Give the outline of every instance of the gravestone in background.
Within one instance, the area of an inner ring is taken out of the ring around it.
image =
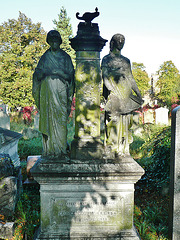
[[[126,156],[117,158],[109,152],[105,152],[103,144],[100,140],[100,89],[101,83],[100,58],[100,52],[106,42],[100,35],[99,28],[97,23],[91,23],[92,19],[99,14],[97,8],[94,13],[86,13],[80,18],[86,22],[79,22],[77,36],[71,40],[71,45],[76,51],[76,73],[75,71],[76,91],[75,137],[71,147],[71,156],[60,156],[57,158],[53,158],[39,159],[34,166],[31,171],[34,178],[40,185],[41,211],[41,226],[36,240],[49,239],[53,240],[60,239],[71,239],[75,240],[84,239],[111,239],[138,240],[139,238],[133,224],[134,198],[134,185],[141,177],[144,171],[130,156]]]
[[[40,130],[39,129],[39,112],[35,115],[34,120],[34,129]]]
[[[170,174],[170,209],[169,228],[169,239],[172,240],[179,240],[180,238],[180,106],[179,106],[172,111],[172,117],[171,138],[171,153]]]
[[[168,114],[169,110],[166,108],[161,107],[156,109],[155,110],[155,123],[157,124],[159,124],[164,125],[162,124],[168,125]]]
[[[144,113],[144,123],[149,123],[154,124],[154,110],[150,109],[145,112]]]
[[[6,129],[10,130],[10,119],[9,115],[0,109],[0,127]]]
[[[12,220],[13,213],[14,215],[15,206],[17,202],[19,194],[19,190],[20,184],[18,187],[18,182],[20,181],[18,174],[16,174],[16,171],[8,154],[4,154],[0,153],[0,214],[5,216],[6,220],[10,216]],[[7,222],[5,223],[0,223],[0,239],[8,239],[12,238],[14,229],[14,222]]]

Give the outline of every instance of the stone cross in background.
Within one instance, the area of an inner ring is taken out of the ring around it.
[[[171,153],[170,174],[170,210],[169,235],[169,239],[174,240],[179,240],[180,238],[180,106],[176,108],[172,111],[172,113],[171,142]]]

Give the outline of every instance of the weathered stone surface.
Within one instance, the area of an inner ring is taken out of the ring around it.
[[[97,23],[87,24],[83,22],[80,22],[78,25],[78,29],[77,34],[74,38],[70,39],[71,45],[73,49],[75,49],[76,52],[81,51],[92,51],[92,53],[95,52],[100,52],[105,45],[107,41],[100,36],[99,28]]]
[[[38,137],[37,138],[43,135],[38,131],[38,130],[30,128],[26,128],[22,130],[24,131],[22,132],[24,139],[30,139],[36,137],[34,138]]]
[[[170,234],[169,239],[175,240],[179,240],[180,238],[180,106],[179,106],[172,111],[172,115],[171,142],[171,154],[170,175],[170,210],[169,227],[170,231],[169,232]]]
[[[1,224],[0,222],[0,239],[11,239],[13,237],[14,229],[14,222],[7,222],[9,223]]]
[[[34,120],[34,129],[39,130],[39,112],[35,115]]]
[[[17,199],[17,178],[13,176],[9,177],[7,177],[0,180],[0,204],[1,214],[8,216],[9,216],[13,215]]]
[[[78,159],[97,159],[101,158],[103,145],[100,141],[100,95],[101,81],[100,58],[100,51],[104,46],[107,40],[100,37],[99,29],[97,24],[88,24],[81,22],[79,22],[77,36],[71,40],[71,45],[76,51],[76,69],[75,73],[76,91],[76,99],[75,122],[75,138],[72,143],[71,152],[71,157]]]
[[[71,45],[76,51],[76,71],[75,75],[76,83],[76,110],[75,139],[72,144],[71,154],[71,158],[65,154],[60,157],[56,156],[44,156],[36,162],[31,171],[32,176],[40,185],[41,209],[41,228],[36,239],[72,239],[76,240],[83,239],[111,239],[138,240],[139,238],[133,226],[134,190],[134,185],[141,177],[144,171],[130,156],[116,158],[108,149],[105,149],[100,141],[100,86],[101,82],[100,59],[100,52],[106,41],[100,37],[99,32],[98,25],[87,22],[78,24],[78,33],[76,37],[71,40]],[[86,17],[84,20],[89,21]]]
[[[155,111],[155,123],[157,124],[159,124],[164,125],[162,124],[168,125],[168,114],[169,110],[166,108],[160,107],[162,108],[157,108]]]
[[[68,117],[70,113],[72,100],[74,92],[74,68],[70,56],[60,48],[60,44],[62,43],[62,39],[59,32],[55,30],[50,30],[47,35],[47,43],[51,46],[43,55],[40,59],[33,75],[33,89],[32,93],[36,103],[37,108],[40,110],[39,129],[42,134],[43,138],[43,155],[57,155],[66,154],[67,148],[67,125]]]
[[[15,175],[15,169],[13,164],[10,158],[9,154],[6,154],[0,153],[0,179],[2,179],[2,178]]]
[[[3,128],[11,130],[10,129],[10,119],[9,115],[0,109],[0,127]]]
[[[0,129],[0,134],[2,134],[4,139],[1,145],[0,152],[1,153],[5,154],[9,154],[10,157],[15,168],[20,167],[20,160],[18,154],[17,147],[18,149],[18,142],[19,140],[22,136],[23,135],[16,132],[7,129],[1,128]]]
[[[31,169],[37,161],[37,160],[41,158],[41,155],[36,155],[38,156],[28,156],[27,161],[27,168],[26,166],[27,175],[28,179],[34,180],[33,179],[33,178],[30,172]]]
[[[102,239],[113,239],[114,235],[118,239],[138,239],[133,227],[134,186],[134,185],[145,171],[130,157],[113,160],[81,160],[83,161],[63,159],[51,160],[39,160],[34,166],[31,171],[36,181],[40,183],[41,187],[41,232],[38,239],[66,239],[69,235],[71,239],[93,239],[97,238]]]
[[[155,116],[154,111],[153,109],[149,109],[148,111],[144,112],[143,116],[144,114],[144,123],[149,123],[153,124],[154,122],[154,114]]]
[[[138,88],[135,80],[132,74],[130,60],[122,55],[121,52],[125,42],[125,37],[121,34],[116,34],[111,38],[110,45],[110,53],[103,57],[101,66],[102,70],[103,86],[103,95],[106,101],[105,108],[105,125],[106,129],[105,134],[105,144],[110,147],[112,151],[119,155],[129,155],[129,144],[132,143],[132,135],[130,129],[132,125],[133,120],[132,116],[132,112],[136,110],[140,107],[143,102],[142,97]]]

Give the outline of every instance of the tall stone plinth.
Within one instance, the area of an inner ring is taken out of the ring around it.
[[[139,238],[133,226],[134,192],[134,185],[140,178],[144,172],[142,168],[130,157],[124,159],[100,161],[87,160],[81,161],[73,160],[65,161],[61,159],[54,161],[40,161],[32,168],[32,173],[36,181],[40,182],[41,210],[41,228],[37,239],[86,239],[113,239],[136,240]]]
[[[94,23],[89,24],[81,22],[79,22],[77,36],[71,40],[71,46],[75,49],[76,53],[76,69],[75,73],[76,95],[75,125],[75,138],[72,143],[72,147],[71,152],[72,158],[81,159],[91,158],[96,159],[101,158],[103,150],[102,145],[100,141],[100,101],[101,81],[100,58],[100,51],[104,46],[107,41],[101,37],[99,31],[98,24]]]

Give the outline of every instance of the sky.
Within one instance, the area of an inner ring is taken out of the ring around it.
[[[149,75],[156,73],[163,62],[171,60],[180,71],[180,0],[87,0],[6,0],[0,0],[1,5],[0,10],[0,24],[13,18],[17,19],[20,11],[32,20],[33,23],[41,22],[43,28],[47,31],[54,29],[53,19],[58,19],[58,15],[62,6],[66,9],[68,17],[70,17],[70,22],[72,26],[74,37],[76,34],[79,21],[76,17],[76,12],[79,12],[81,17],[86,12],[94,12],[97,6],[100,13],[99,17],[94,19],[92,23],[98,23],[101,37],[108,40],[101,53],[101,58],[105,55],[109,53],[109,42],[112,36],[117,33],[122,33],[125,37],[125,44],[122,50],[122,54],[130,59],[131,63],[135,62],[144,64]]]

